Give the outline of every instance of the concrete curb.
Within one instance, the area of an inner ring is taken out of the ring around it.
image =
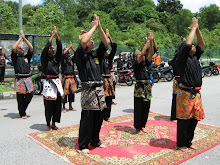
[[[16,92],[14,91],[10,91],[12,92],[4,92],[0,93],[0,99],[12,99],[16,98]]]

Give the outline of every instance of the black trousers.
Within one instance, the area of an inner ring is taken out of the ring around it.
[[[0,82],[3,82],[4,80],[5,71],[5,67],[0,67]]]
[[[22,116],[26,116],[26,110],[28,106],[31,101],[33,96],[33,92],[25,94],[19,94],[18,92],[16,93],[18,106],[19,115],[22,117]]]
[[[110,97],[105,97],[105,101],[107,106],[104,110],[103,108],[103,117],[105,121],[109,121],[108,120],[110,117],[111,112],[112,100],[112,96],[108,96]]]
[[[140,129],[145,128],[145,124],[146,125],[149,113],[150,105],[151,101],[143,101],[143,98],[142,97],[138,98],[140,97],[134,97],[134,127],[137,129],[142,130]]]
[[[61,110],[62,106],[61,103],[62,99],[60,95],[58,93],[57,95],[57,99],[55,100],[48,100],[44,99],[45,113],[46,120],[47,126],[51,126],[51,119],[52,121],[53,122],[58,122],[58,123],[60,122],[61,114]]]
[[[69,95],[65,95],[64,99],[62,99],[62,103],[67,103],[67,99],[68,97],[68,102],[74,102],[75,100],[75,94],[71,93]]]
[[[176,100],[177,94],[175,94],[173,93],[172,101],[171,110],[171,118],[170,119],[171,121],[176,120]]]
[[[91,142],[91,146],[98,147],[101,145],[101,140],[100,142],[99,135],[100,131],[103,120],[103,112],[99,110],[82,110],[81,115],[80,125],[79,132],[79,142],[78,140],[79,148],[80,150],[87,149],[90,142]]]
[[[116,82],[114,80],[113,82],[113,88],[115,92],[115,90]],[[112,96],[112,99],[115,99],[115,96]]]
[[[191,118],[192,119],[177,119],[177,147],[188,147],[188,148],[192,145],[192,141],[194,136],[194,132],[197,124],[199,122],[195,119]]]

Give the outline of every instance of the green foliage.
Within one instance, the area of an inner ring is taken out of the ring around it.
[[[0,2],[0,14],[1,12],[0,21],[0,32],[3,32],[1,33],[5,32],[7,33],[9,31],[14,31],[15,27],[17,23],[16,21],[16,17],[14,16],[13,9],[8,5],[6,4],[8,3]]]
[[[23,11],[23,29],[25,33],[40,34],[51,34],[53,26],[57,26],[58,32],[64,46],[68,46],[68,41],[71,40],[75,48],[78,46],[78,37],[81,30],[90,30],[92,26],[92,18],[95,13],[99,16],[103,30],[109,29],[113,41],[117,42],[119,46],[118,51],[134,51],[136,48],[140,50],[142,46],[146,41],[147,32],[153,32],[157,46],[162,54],[172,58],[176,47],[182,42],[182,37],[186,37],[189,33],[187,27],[191,25],[192,16],[199,18],[199,23],[200,29],[205,41],[205,49],[210,50],[217,50],[215,51],[205,51],[204,55],[211,54],[211,56],[216,56],[219,54],[220,46],[220,10],[218,6],[214,4],[207,7],[202,7],[198,13],[193,13],[186,9],[182,9],[183,6],[180,2],[180,0],[158,0],[158,5],[156,6],[152,0],[44,0],[43,4],[35,6],[29,5],[24,5],[22,9]],[[1,14],[0,19],[0,33],[18,33],[18,3],[13,1],[0,0],[0,10]],[[35,44],[37,53],[40,53],[47,42],[48,38],[40,39],[36,38]],[[100,35],[98,30],[96,30],[93,36],[94,41],[100,41]]]
[[[220,23],[220,11],[219,7],[215,4],[212,4],[208,7],[204,7],[200,8],[201,26],[202,28],[206,28],[210,30],[213,30],[216,24]]]

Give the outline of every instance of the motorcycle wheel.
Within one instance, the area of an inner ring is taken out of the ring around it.
[[[34,80],[33,80],[34,94],[36,95],[40,95],[42,93],[43,87],[42,82],[41,84],[40,80],[36,79]]]
[[[127,76],[125,76],[125,81],[126,85],[131,86],[133,83],[133,79],[131,77]]]
[[[217,69],[213,69],[213,75],[218,75],[219,74],[219,70],[216,68]]]
[[[208,68],[205,72],[205,75],[208,77],[210,77],[212,74],[211,70],[209,69]]]
[[[173,74],[171,72],[167,72],[165,75],[165,77],[167,81],[171,81],[173,78]]]
[[[154,83],[157,83],[159,80],[159,76],[160,75],[156,74],[151,75],[153,76]]]

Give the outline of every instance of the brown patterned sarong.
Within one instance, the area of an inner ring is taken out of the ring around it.
[[[34,89],[32,79],[31,77],[28,77],[24,78],[15,78],[15,86],[14,90],[20,94],[32,93],[30,92],[34,91]]]
[[[83,110],[102,110],[107,107],[106,106],[104,92],[103,86],[100,86],[100,87],[85,89],[87,90],[82,91],[81,96],[81,106]]]
[[[134,97],[142,97],[144,101],[148,101],[151,100],[152,96],[151,91],[152,88],[150,84],[150,80],[136,80],[136,82],[134,92]]]
[[[74,94],[76,92],[77,88],[76,82],[75,81],[73,77],[75,77],[73,75],[71,76],[66,76],[62,77],[62,84],[64,92],[64,95],[69,95],[67,94],[73,93]]]
[[[105,97],[111,96],[115,96],[115,92],[113,84],[113,80],[110,74],[105,74],[101,75],[104,77],[104,91]]]
[[[182,90],[179,88],[178,87],[177,94],[177,99],[176,97],[177,102],[176,113],[176,117],[180,119],[188,119],[193,118],[197,120],[201,120],[205,118],[204,112],[202,104],[201,94],[202,93],[198,92],[195,94],[193,94],[190,92]],[[185,88],[185,86],[181,84],[179,84],[179,86]]]

